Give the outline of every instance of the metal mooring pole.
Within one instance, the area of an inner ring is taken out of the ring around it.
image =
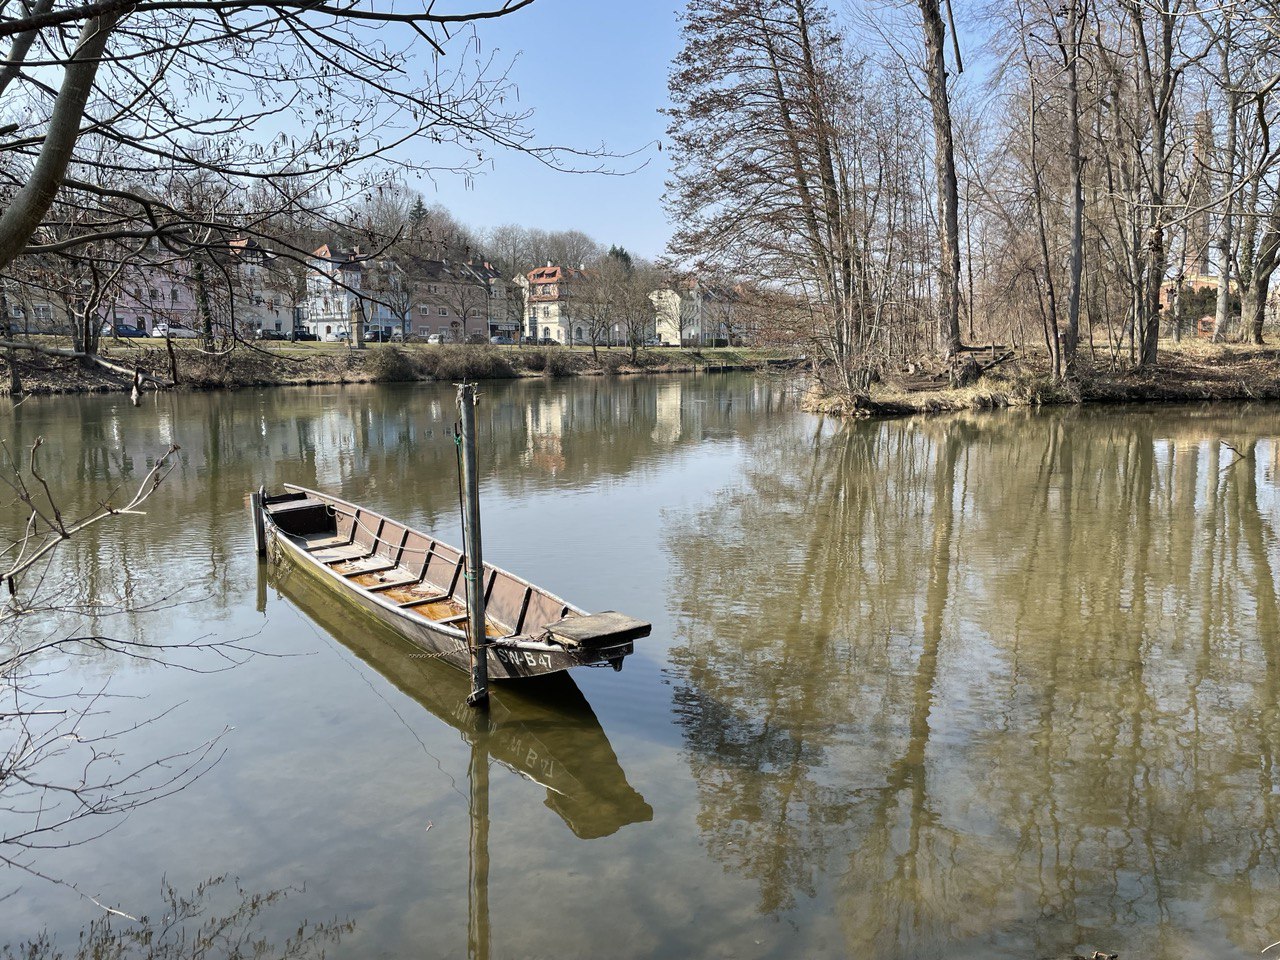
[[[255,552],[259,558],[265,558],[267,553],[263,512],[264,511],[265,489],[261,486],[259,490],[250,494],[250,510],[252,518]]]
[[[472,690],[468,698],[468,704],[484,709],[488,707],[488,679],[487,644],[480,515],[475,412],[476,399],[475,384],[458,385],[457,401],[460,413],[462,482],[463,488],[463,536],[466,559],[466,587],[471,660]]]

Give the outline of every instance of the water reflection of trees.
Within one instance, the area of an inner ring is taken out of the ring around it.
[[[1244,421],[1223,416],[1078,414],[967,417],[773,433],[757,440],[748,481],[671,532],[682,640],[673,653],[674,700],[701,795],[700,826],[712,856],[757,882],[764,913],[788,911],[802,898],[834,902],[852,956],[939,955],[966,942],[1009,956],[1051,955],[1081,943],[1115,944],[1138,929],[1150,956],[1189,938],[1259,949],[1280,926],[1277,842],[1277,539],[1273,441],[1239,440]]]
[[[189,960],[201,960],[208,957],[241,958],[273,958],[277,960],[324,959],[327,947],[336,945],[355,928],[351,921],[314,922],[305,919],[277,937],[265,933],[272,914],[291,896],[303,890],[282,888],[263,892],[244,890],[238,882],[223,876],[207,879],[189,893],[181,893],[167,882],[162,883],[162,895],[158,910],[149,916],[131,917],[113,909],[102,912],[80,935],[74,948],[44,934],[16,945],[0,945],[0,960]]]
[[[43,460],[49,475],[76,493],[67,511],[87,510],[117,486],[136,482],[171,441],[181,444],[177,468],[148,508],[148,519],[122,535],[112,531],[88,535],[64,551],[88,595],[153,600],[181,589],[185,598],[207,597],[215,610],[251,584],[234,562],[249,546],[244,504],[249,489],[292,481],[373,505],[428,530],[457,521],[453,388],[448,383],[386,387],[339,387],[151,396],[135,410],[124,396],[39,399],[15,408],[0,428],[9,443],[22,449],[43,434]],[[523,494],[536,485],[569,491],[616,476],[717,434],[749,434],[783,405],[782,391],[775,385],[722,377],[486,383],[482,400],[483,469],[489,502]],[[0,511],[2,531],[17,536],[23,515]],[[539,450],[554,452],[550,461],[536,456]]]

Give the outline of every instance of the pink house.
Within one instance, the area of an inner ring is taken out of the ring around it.
[[[187,277],[188,267],[185,263],[166,264],[139,264],[130,267],[121,278],[121,292],[113,304],[104,304],[105,318],[112,322],[143,328],[149,333],[157,322],[178,323],[196,329],[198,314],[196,308],[194,288]]]

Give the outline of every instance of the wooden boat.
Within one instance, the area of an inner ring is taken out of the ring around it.
[[[460,550],[368,509],[322,493],[287,484],[283,495],[261,496],[256,518],[270,560],[288,560],[320,578],[415,644],[424,653],[465,671],[471,667],[463,554]],[[554,673],[578,666],[611,666],[620,670],[623,659],[634,651],[634,640],[649,635],[651,624],[611,611],[590,615],[553,594],[489,563],[483,566],[487,674],[493,679],[512,679]]]

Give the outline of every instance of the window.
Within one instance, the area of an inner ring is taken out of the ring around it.
[[[441,306],[438,310],[438,316],[443,317],[449,316],[449,312],[447,308]]]
[[[426,289],[429,294],[434,294],[438,293],[438,286],[434,284],[428,284]]]
[[[173,287],[171,290],[171,303],[179,303],[179,291],[177,287]]]
[[[550,339],[551,332],[549,327],[543,327],[543,339]]]
[[[545,305],[542,309],[544,318],[549,318],[551,314],[550,307]]]
[[[142,289],[139,287],[134,287],[133,290],[133,296],[135,299],[140,301],[142,298]]]
[[[37,303],[33,305],[33,318],[37,321],[53,321],[53,310],[51,304],[47,303]]]
[[[424,304],[419,304],[418,310],[421,315],[426,316],[430,314],[430,308],[428,304],[422,303]]]
[[[160,299],[160,294],[158,288],[149,288],[149,298],[152,300],[156,300]]]
[[[24,309],[20,306],[15,305],[10,307],[10,318],[20,320],[24,318]]]
[[[328,334],[332,333],[332,326],[330,325],[326,325],[325,328],[325,333]]]

